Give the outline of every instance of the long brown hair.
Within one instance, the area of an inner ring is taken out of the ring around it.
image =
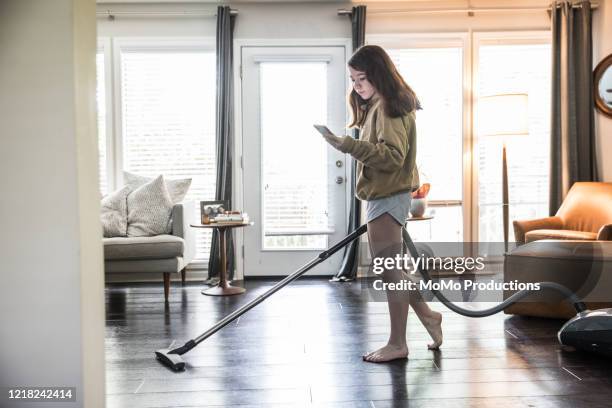
[[[358,71],[365,72],[368,80],[374,87],[380,96],[384,113],[388,116],[393,118],[403,116],[422,107],[413,90],[407,84],[397,70],[392,60],[382,47],[374,45],[365,45],[356,50],[348,62],[349,66]],[[352,112],[352,121],[349,127],[361,126],[365,113],[361,107],[367,103],[352,87],[348,97],[348,102]]]

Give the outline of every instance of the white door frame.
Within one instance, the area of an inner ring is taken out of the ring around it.
[[[346,62],[352,54],[352,42],[350,38],[314,39],[310,38],[282,39],[268,38],[270,39],[234,39],[234,66],[234,150],[233,175],[232,182],[237,186],[234,190],[232,198],[235,208],[240,209],[244,208],[244,192],[242,158],[243,153],[242,138],[242,84],[241,80],[242,72],[242,51],[243,47],[255,46],[268,47],[280,46],[284,47],[337,46],[344,46]],[[236,264],[235,280],[244,279],[244,256],[244,232],[237,228],[235,232]],[[347,193],[346,206],[347,215],[350,208],[350,198]],[[347,170],[347,183],[352,183],[351,174]],[[346,75],[346,86],[348,90],[349,82],[348,75]],[[346,120],[350,119],[347,114]]]

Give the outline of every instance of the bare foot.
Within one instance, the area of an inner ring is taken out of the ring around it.
[[[408,354],[408,350],[407,345],[399,346],[388,344],[375,351],[363,355],[363,360],[365,361],[378,363],[385,362],[397,359],[407,358]]]
[[[421,319],[422,323],[427,330],[431,337],[433,341],[433,343],[428,344],[428,349],[438,349],[441,345],[443,341],[443,336],[441,324],[442,322],[442,315],[438,312],[432,311],[430,317],[425,318]]]

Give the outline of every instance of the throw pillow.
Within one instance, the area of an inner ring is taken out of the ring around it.
[[[171,232],[171,215],[173,206],[173,202],[167,189],[163,176],[160,176],[142,185],[130,193],[127,198],[128,217],[128,223],[127,234],[130,237],[145,236],[153,236],[163,234],[167,234]]]
[[[103,233],[104,237],[123,237],[127,236],[128,223],[127,218],[127,197],[131,190],[129,186],[124,186],[124,187],[103,197],[101,201],[101,214],[100,216],[103,229]]]
[[[166,186],[174,204],[181,202],[187,193],[191,184],[192,179],[177,179],[175,180],[165,179]],[[124,171],[124,183],[134,189],[154,179]]]

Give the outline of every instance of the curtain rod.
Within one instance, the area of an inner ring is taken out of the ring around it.
[[[440,14],[467,13],[470,17],[475,13],[489,13],[520,12],[528,12],[551,11],[553,6],[547,7],[510,7],[488,8],[471,8],[435,9],[414,9],[410,10],[404,9],[368,9],[367,14],[387,14],[391,13],[396,14]],[[345,9],[338,9],[338,15],[351,15],[353,11]],[[599,8],[599,3],[591,3],[591,10]],[[582,4],[572,4],[572,8],[581,8]],[[555,7],[561,7],[560,3]]]
[[[113,21],[115,18],[120,16],[140,18],[151,18],[160,17],[164,18],[173,17],[185,17],[189,18],[196,17],[214,17],[217,15],[216,10],[203,10],[181,11],[120,11],[107,10],[95,12],[98,18],[106,18]],[[238,15],[238,9],[230,9],[230,15]]]

